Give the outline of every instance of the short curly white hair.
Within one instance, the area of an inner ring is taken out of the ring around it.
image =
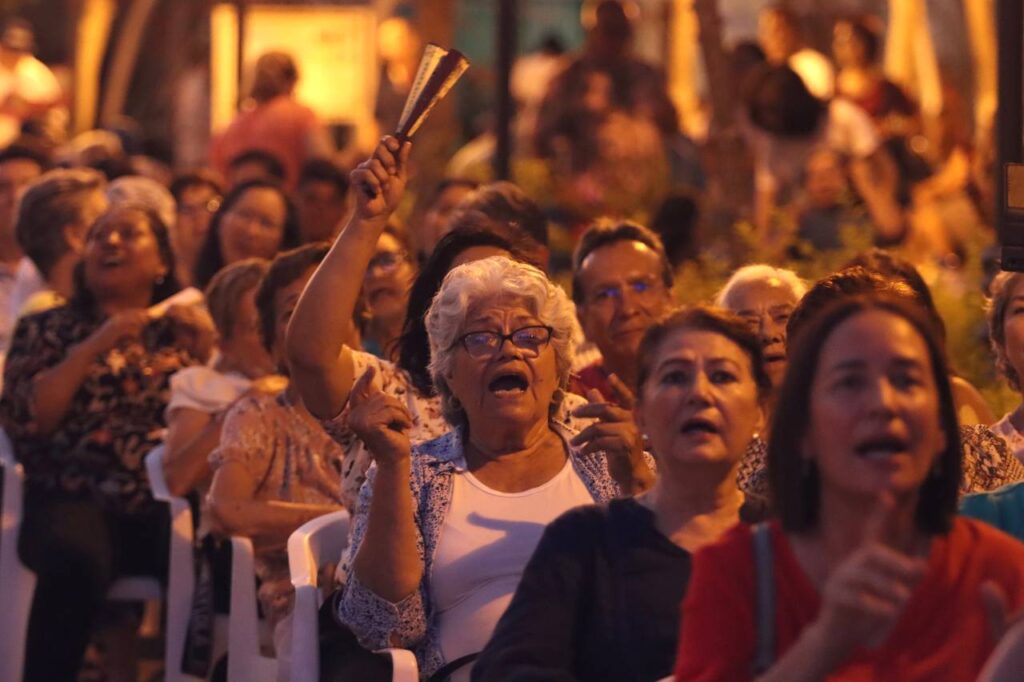
[[[428,368],[434,385],[442,400],[442,413],[450,424],[459,427],[466,426],[466,415],[447,384],[446,377],[450,375],[457,346],[457,339],[462,334],[467,315],[474,304],[485,300],[512,299],[522,303],[539,321],[553,329],[550,343],[555,352],[558,384],[550,414],[555,414],[560,406],[569,383],[575,349],[581,338],[574,307],[565,292],[536,267],[501,256],[493,256],[456,267],[447,274],[425,317],[425,324],[429,340],[431,358]]]
[[[766,264],[752,264],[738,268],[732,275],[715,297],[715,305],[730,310],[734,307],[729,304],[729,300],[733,292],[739,287],[758,281],[776,280],[790,290],[797,302],[803,297],[807,290],[807,283],[791,270],[776,267]]]

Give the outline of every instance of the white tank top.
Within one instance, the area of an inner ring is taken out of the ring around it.
[[[546,525],[569,509],[595,502],[568,459],[563,469],[550,480],[538,487],[518,493],[504,493],[490,489],[466,471],[454,475],[451,503],[446,520],[440,532],[430,579],[431,597],[438,617],[441,651],[449,663],[462,656],[481,651],[511,599],[527,562],[531,556]],[[452,682],[469,681],[469,665],[453,674]]]

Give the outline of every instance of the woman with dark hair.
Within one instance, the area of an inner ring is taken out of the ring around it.
[[[697,307],[673,312],[647,330],[641,345],[636,418],[660,467],[653,488],[639,497],[614,500],[604,505],[580,507],[561,516],[546,528],[513,597],[473,670],[474,679],[492,681],[529,679],[651,681],[671,673],[679,627],[679,604],[686,592],[693,552],[717,538],[740,519],[758,518],[758,510],[748,508],[736,483],[740,459],[754,433],[763,424],[763,405],[772,385],[762,362],[761,343],[740,318],[713,308]]]
[[[160,316],[152,309],[178,290],[174,258],[166,228],[152,212],[128,205],[113,208],[98,219],[87,234],[82,257],[75,274],[76,290],[69,304],[20,320],[7,360],[0,419],[27,474],[24,516],[19,549],[23,562],[38,575],[27,643],[25,680],[74,680],[98,610],[109,586],[119,574],[163,576],[166,566],[167,511],[152,500],[142,458],[161,441],[171,376],[180,368],[204,361],[212,343],[212,331],[177,307]]]
[[[684,608],[676,680],[949,679],[975,679],[996,644],[981,591],[999,591],[1011,611],[1024,604],[1024,546],[981,523],[956,516],[962,452],[944,351],[931,321],[917,306],[903,299],[875,295],[844,298],[813,318],[808,329],[795,337],[791,364],[776,408],[768,454],[770,483],[779,519],[754,530],[740,525],[697,555]]]
[[[299,246],[301,240],[297,214],[291,201],[283,189],[276,183],[264,180],[250,180],[239,185],[229,192],[211,219],[210,226],[196,262],[195,285],[204,289],[216,273],[224,266],[248,258],[272,259],[278,252]]]
[[[416,274],[416,269],[405,233],[392,225],[388,225],[379,237],[374,255],[370,260],[363,279],[358,310],[360,339],[363,350],[383,359],[392,359],[397,353],[397,345],[405,322],[411,284]]]

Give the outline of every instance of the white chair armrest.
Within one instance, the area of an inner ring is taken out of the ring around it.
[[[288,539],[287,548],[291,581],[294,587],[309,585],[317,586],[319,569],[326,562],[340,560],[342,551],[346,545],[350,514],[343,509],[310,520],[294,531]]]
[[[392,677],[392,682],[418,682],[419,678],[417,661],[412,651],[406,649],[392,648],[388,648],[377,653],[387,653],[391,657],[393,674]]]

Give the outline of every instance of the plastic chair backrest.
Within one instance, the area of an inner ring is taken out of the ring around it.
[[[20,680],[22,676],[28,620],[36,581],[35,575],[21,563],[17,548],[23,510],[24,469],[16,461],[11,443],[5,432],[0,428],[0,468],[3,477],[2,494],[2,526],[0,530],[0,602],[3,606],[0,610],[0,680]]]
[[[231,540],[232,555],[230,609],[228,632],[228,682],[273,682],[277,676],[277,660],[260,655],[260,642],[253,546],[251,540],[245,537],[233,536]]]
[[[183,673],[181,668],[195,587],[195,578],[193,553],[194,541],[194,530],[192,510],[187,500],[171,495],[165,480],[163,468],[164,446],[160,445],[154,448],[145,458],[145,465],[154,499],[168,504],[170,515],[170,533],[165,632],[165,665],[164,678],[166,682],[193,682],[203,679]]]
[[[318,612],[320,604],[318,584],[319,568],[329,562],[338,562],[347,543],[350,518],[347,511],[341,510],[310,520],[292,533],[287,544],[291,582],[295,589],[295,603],[292,615],[292,630],[290,672],[291,682],[319,682],[319,647]]]

